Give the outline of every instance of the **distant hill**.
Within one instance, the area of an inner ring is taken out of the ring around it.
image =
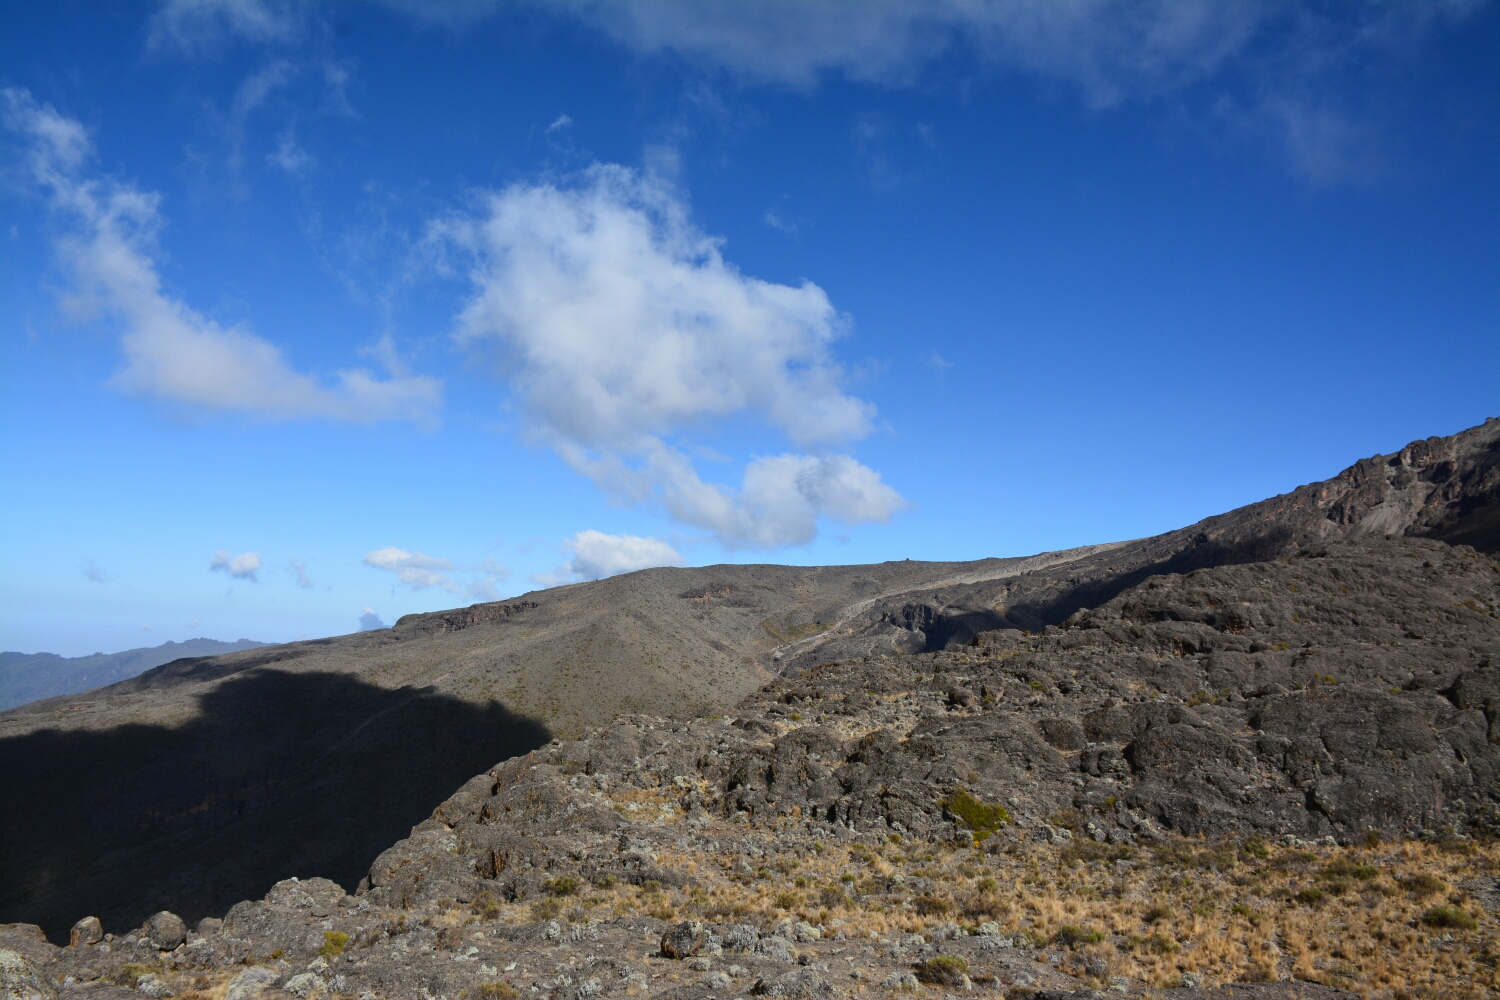
[[[80,657],[66,658],[50,653],[0,652],[0,711],[59,695],[74,694],[135,677],[148,670],[180,658],[208,656],[257,648],[268,644],[243,638],[233,642],[194,637],[181,643],[169,641],[159,646],[137,648],[111,654],[97,653]]]

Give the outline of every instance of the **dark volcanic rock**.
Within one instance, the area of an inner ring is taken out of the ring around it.
[[[146,922],[144,930],[146,938],[159,950],[169,951],[186,942],[187,929],[184,920],[169,911],[160,911],[149,918]]]

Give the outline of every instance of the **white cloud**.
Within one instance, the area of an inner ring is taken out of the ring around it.
[[[297,144],[293,130],[289,128],[281,137],[277,149],[267,155],[267,162],[278,167],[297,178],[316,165],[316,159]]]
[[[381,619],[376,611],[369,606],[365,606],[362,613],[359,617],[359,631],[365,631],[382,629],[387,627]]]
[[[454,569],[453,563],[445,559],[431,557],[419,552],[411,552],[391,546],[365,554],[362,561],[365,565],[395,573],[399,581],[416,590],[432,587],[438,587],[452,593],[462,593],[462,587],[447,576],[446,572]]]
[[[547,444],[621,503],[659,503],[681,522],[711,531],[728,547],[768,547],[812,540],[820,515],[851,521],[886,520],[902,501],[874,472],[845,456],[785,456],[751,462],[739,492],[701,482],[687,457],[663,438],[742,414],[762,417],[798,444],[820,448],[860,438],[871,430],[875,407],[845,393],[829,347],[848,327],[818,285],[780,285],[744,275],[722,256],[719,243],[691,225],[687,203],[664,181],[617,166],[601,164],[567,184],[516,185],[485,197],[473,215],[454,215],[431,226],[430,244],[466,253],[475,292],[459,317],[457,339],[472,349],[499,348],[504,369],[524,408],[531,437]],[[789,463],[800,465],[797,475],[771,475]],[[847,502],[850,490],[870,491],[860,502]],[[840,491],[819,486],[837,479]]]
[[[568,114],[560,114],[545,130],[548,134],[556,132],[573,124],[573,120]]]
[[[310,578],[306,572],[307,563],[303,560],[292,558],[289,562],[287,567],[290,571],[294,572],[297,578],[297,587],[304,589],[310,589],[315,586],[315,582]]]
[[[660,539],[628,535],[609,535],[588,528],[563,543],[563,547],[574,554],[570,560],[550,573],[532,575],[532,581],[548,586],[566,582],[593,580],[652,567],[683,565],[685,561],[675,548]]]
[[[821,288],[807,281],[795,287],[747,277],[722,258],[718,243],[690,225],[687,205],[666,184],[619,166],[605,165],[587,170],[576,186],[516,185],[485,198],[479,217],[452,217],[433,226],[432,236],[471,251],[476,293],[459,318],[459,341],[473,347],[489,341],[501,343],[537,428],[589,446],[629,446],[689,422],[756,410],[801,443],[825,443],[861,437],[869,431],[873,407],[838,390],[841,373],[827,349],[846,327]]]
[[[210,571],[221,571],[233,578],[250,580],[258,583],[257,573],[263,566],[262,557],[257,552],[247,552],[233,557],[226,551],[219,549],[212,558],[209,565]]]
[[[1293,171],[1317,182],[1367,175],[1378,156],[1372,125],[1381,118],[1380,96],[1362,97],[1364,75],[1346,78],[1353,56],[1400,57],[1436,27],[1453,26],[1487,5],[1485,0],[1315,5],[1255,0],[721,0],[383,0],[384,4],[429,21],[458,28],[494,12],[536,9],[586,24],[642,56],[670,53],[746,81],[812,89],[826,73],[886,86],[911,86],[938,60],[958,58],[959,64],[1065,83],[1092,109],[1186,97],[1196,87],[1242,94],[1230,121],[1231,131],[1280,145]],[[1222,107],[1197,106],[1189,116],[1203,124],[1226,124]],[[1352,108],[1339,107],[1339,94],[1352,98]]]
[[[21,136],[28,169],[35,184],[49,193],[53,213],[68,226],[55,247],[75,286],[63,309],[78,318],[106,315],[120,322],[125,366],[110,381],[122,390],[211,411],[240,413],[278,421],[313,417],[364,423],[396,419],[431,424],[441,403],[441,382],[430,377],[395,374],[382,380],[364,369],[341,370],[332,386],[292,369],[276,346],[239,326],[225,328],[164,291],[158,269],[159,196],[107,177],[89,177],[82,172],[92,147],[82,125],[33,100],[27,90],[5,89],[5,125]]]
[[[197,53],[215,48],[228,38],[238,36],[260,43],[287,43],[299,37],[310,5],[296,0],[166,0],[152,18],[147,39],[148,48],[155,50],[174,49],[189,53]]]

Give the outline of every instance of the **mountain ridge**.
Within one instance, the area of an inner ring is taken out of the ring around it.
[[[720,715],[767,685],[835,660],[942,652],[996,631],[1045,632],[1153,577],[1270,560],[1343,539],[1384,538],[1393,532],[1430,540],[1469,539],[1493,553],[1500,491],[1500,418],[1455,435],[1415,442],[1392,455],[1361,460],[1336,476],[1163,535],[1019,558],[828,567],[745,565],[655,569],[459,609],[404,617],[390,629],[175,661],[111,686],[0,713],[0,769],[8,799],[36,803],[37,809],[0,818],[0,835],[11,848],[0,883],[0,919],[40,922],[52,931],[90,910],[120,925],[163,905],[202,915],[263,893],[269,881],[300,870],[353,884],[403,830],[421,822],[448,789],[495,763],[633,714],[683,719]]]

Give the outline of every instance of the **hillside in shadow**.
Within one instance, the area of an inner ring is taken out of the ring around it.
[[[38,922],[54,941],[65,942],[69,926],[84,915],[95,914],[114,932],[136,926],[157,909],[170,909],[190,921],[221,915],[239,900],[259,897],[282,878],[324,876],[352,890],[374,859],[470,777],[552,739],[545,725],[493,702],[480,706],[423,688],[384,689],[336,672],[291,673],[262,669],[227,679],[198,697],[198,712],[175,726],[131,724],[109,728],[41,729],[0,743],[0,922]]]

